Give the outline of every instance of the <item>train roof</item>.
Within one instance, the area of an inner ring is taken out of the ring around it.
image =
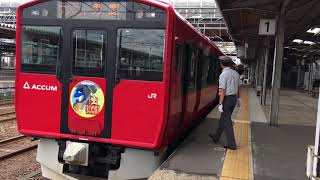
[[[188,26],[197,34],[204,40],[205,40],[217,50],[223,55],[225,53],[222,53],[218,46],[217,46],[207,37],[201,33],[188,21],[178,12],[175,10],[171,3],[165,0],[140,0],[140,2],[144,2],[158,7],[165,10],[173,12],[176,16]],[[19,8],[23,8],[28,6],[33,5],[39,2],[39,3],[44,1],[46,0],[32,0],[28,2],[21,5]]]

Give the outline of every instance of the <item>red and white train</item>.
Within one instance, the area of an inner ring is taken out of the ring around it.
[[[218,59],[223,53],[207,38],[199,33],[166,2],[151,0],[127,1],[93,0],[35,0],[19,7],[17,11],[16,80],[15,102],[17,122],[21,134],[40,138],[37,154],[37,161],[41,164],[42,176],[52,179],[85,179],[92,177],[115,179],[126,179],[145,178],[151,175],[163,160],[169,147],[180,140],[190,128],[207,115],[217,105],[218,78],[220,70]]]

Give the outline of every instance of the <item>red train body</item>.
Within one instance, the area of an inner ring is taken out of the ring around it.
[[[218,77],[220,70],[218,56],[223,55],[217,47],[205,37],[199,33],[185,20],[178,15],[171,6],[163,2],[146,0],[136,1],[78,1],[56,0],[52,1],[38,0],[20,6],[17,11],[16,83],[15,100],[17,122],[20,133],[31,136],[55,139],[61,141],[72,141],[88,143],[95,142],[126,148],[135,148],[161,152],[177,139],[185,134],[192,126],[213,109],[217,102]],[[108,7],[108,11],[102,9]],[[85,10],[89,8],[94,10]]]

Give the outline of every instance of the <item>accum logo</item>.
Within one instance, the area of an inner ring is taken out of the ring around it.
[[[57,86],[47,85],[43,85],[33,84],[31,87],[28,82],[25,82],[23,86],[23,89],[32,90],[47,91],[57,91]]]

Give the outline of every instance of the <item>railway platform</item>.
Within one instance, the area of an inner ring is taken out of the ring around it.
[[[271,127],[268,122],[270,99],[271,96],[268,93],[266,106],[260,106],[260,97],[256,96],[256,91],[250,87],[246,87],[242,88],[242,95],[241,106],[236,109],[233,114],[234,128],[238,149],[236,150],[226,150],[222,147],[226,139],[222,139],[219,144],[214,144],[207,135],[218,126],[219,112],[215,108],[200,125],[193,130],[183,143],[176,150],[158,169],[149,179],[151,180],[166,179],[197,179],[204,180],[208,179],[233,180],[298,180],[309,179],[305,176],[307,147],[314,142],[314,138],[317,109],[317,99],[313,98],[305,93],[299,92],[295,90],[281,90],[280,103],[280,122],[278,127]]]

